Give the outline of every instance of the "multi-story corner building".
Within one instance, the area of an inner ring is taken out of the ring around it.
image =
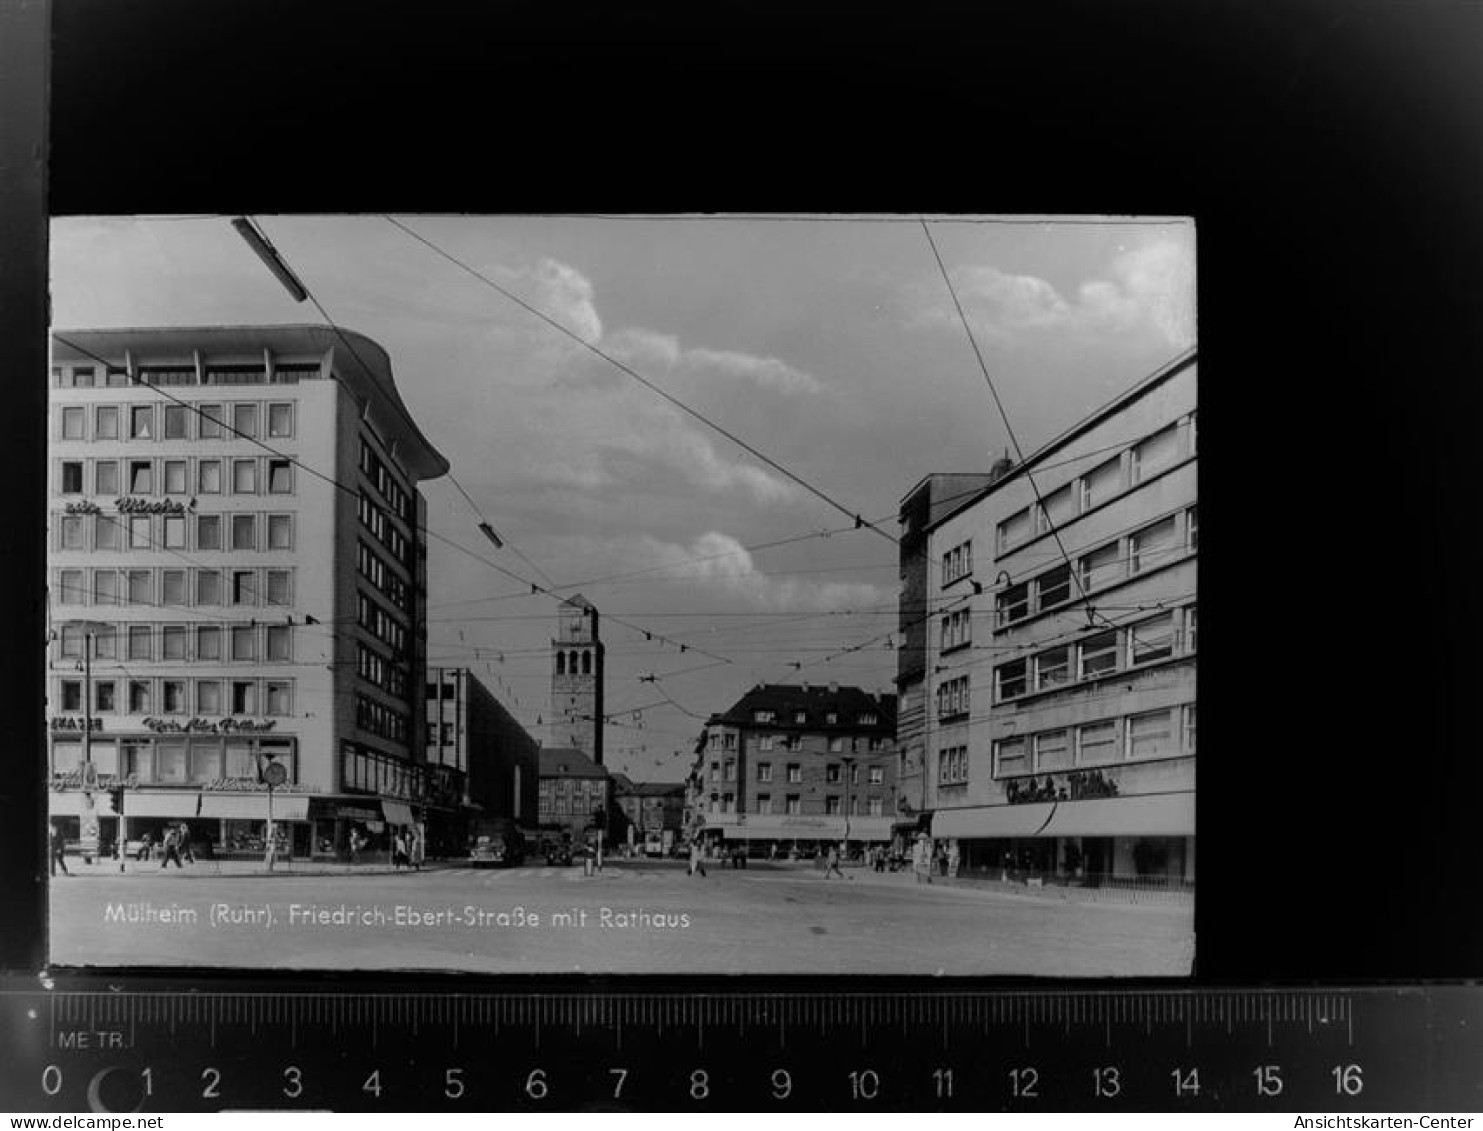
[[[562,602],[558,612],[558,634],[552,641],[550,746],[571,747],[582,751],[599,766],[603,765],[604,705],[604,647],[600,637],[598,611],[580,593]]]
[[[478,817],[504,818],[533,827],[538,818],[539,744],[468,668],[430,667],[426,692],[426,760],[429,767],[444,767],[464,785],[458,813],[440,826],[429,827],[429,843],[444,845],[450,852],[463,848],[470,831],[469,820]]]
[[[928,585],[924,809],[931,812],[931,835],[957,844],[964,868],[999,872],[1008,868],[1068,879],[1142,878],[1167,883],[1193,882],[1196,706],[1196,357],[1192,351],[1097,411],[985,486],[932,517],[924,530],[927,558],[937,572]]]
[[[896,696],[871,694],[857,687],[757,685],[728,709],[709,718],[692,785],[700,795],[704,825],[701,835],[712,843],[738,842],[768,851],[775,845],[782,851],[847,841],[853,844],[889,842],[897,806],[895,734]]]
[[[308,857],[347,853],[353,831],[374,846],[390,826],[414,823],[413,806],[456,808],[462,790],[448,769],[423,762],[425,572],[419,482],[445,473],[449,465],[421,433],[398,396],[386,350],[362,335],[314,325],[57,331],[53,339],[50,474],[48,702],[52,813],[71,837],[97,829],[109,841],[120,833],[106,788],[124,784],[127,838],[183,821],[211,851],[262,854],[267,810],[263,768],[275,762],[286,780],[273,792],[279,852]]]
[[[608,811],[612,801],[612,783],[608,771],[577,748],[542,747],[539,753],[539,826],[541,831],[567,838],[580,845],[590,833],[595,833]]]

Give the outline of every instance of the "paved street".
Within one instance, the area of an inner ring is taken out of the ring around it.
[[[707,877],[689,877],[678,862],[616,861],[590,878],[579,867],[479,870],[451,866],[418,873],[355,872],[262,875],[260,868],[212,874],[205,868],[120,875],[102,868],[54,881],[52,888],[52,959],[57,965],[187,964],[290,968],[418,968],[505,972],[985,974],[1063,976],[1188,975],[1194,952],[1192,907],[1085,905],[1039,896],[942,884],[916,885],[908,873],[879,875],[857,869],[844,881],[804,866],[732,870],[711,866]]]

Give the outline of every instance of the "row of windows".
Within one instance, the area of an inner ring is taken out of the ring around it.
[[[1054,526],[1058,528],[1071,518],[1099,506],[1117,494],[1147,480],[1179,460],[1196,454],[1196,415],[1192,413],[1181,421],[1168,425],[1053,492],[1042,496],[1040,505],[1027,507],[1001,521],[997,527],[997,547],[1001,554],[1032,537],[1046,533]]]
[[[125,713],[135,715],[153,714],[215,716],[234,715],[287,717],[293,714],[294,680],[242,680],[130,679],[126,680],[94,679],[92,713],[99,714]],[[59,710],[66,712],[84,712],[84,685],[82,680],[60,680]]]
[[[453,746],[456,742],[456,723],[429,721],[426,725],[426,742],[428,746]]]
[[[101,405],[92,405],[92,431],[88,432],[88,406],[63,406],[60,410],[59,438],[65,440],[177,440],[239,438],[292,438],[295,430],[294,405],[290,402],[258,402],[238,401],[232,403]]]
[[[760,793],[756,795],[754,812],[761,816],[802,814],[801,796],[797,794],[787,794],[781,799],[782,809],[776,811],[772,794]],[[852,814],[858,816],[882,816],[884,812],[883,798],[875,797],[869,798],[853,797],[851,804]],[[730,793],[712,793],[709,798],[709,811],[713,813],[728,814],[735,810],[735,796]],[[841,815],[844,811],[842,796],[830,794],[824,796],[824,811],[826,815]]]
[[[1170,708],[1000,740],[994,744],[995,777],[1002,777],[1188,755],[1196,753],[1196,705],[1190,704],[1177,708]]]
[[[966,675],[941,682],[937,690],[937,713],[939,720],[966,714],[970,711],[970,678]]]
[[[795,734],[774,735],[766,734],[758,736],[757,748],[761,752],[770,752],[777,748],[777,740],[781,739],[781,749],[785,751],[801,751],[803,747],[803,736]],[[884,749],[886,740],[878,735],[863,740],[857,737],[849,738],[849,748],[852,753],[860,752],[862,745],[871,752],[878,752]],[[830,736],[826,742],[828,753],[844,753],[845,738],[841,736]],[[734,749],[733,745],[725,749]]]
[[[112,606],[123,605],[156,607],[289,606],[292,600],[292,569],[239,569],[223,571],[212,569],[130,569],[100,568],[96,569],[64,569],[57,571],[57,603],[62,606],[75,605]]]
[[[411,522],[411,502],[410,493],[404,489],[386,465],[363,438],[361,448],[361,470],[388,504],[393,513],[404,521]]]
[[[973,570],[972,555],[972,543],[969,539],[942,555],[942,584],[946,585],[971,574]]]
[[[1001,702],[1074,682],[1095,679],[1180,655],[1194,654],[1197,642],[1197,607],[1191,605],[1169,611],[1128,626],[1104,631],[995,668],[996,699]]]
[[[1167,563],[1173,556],[1197,551],[1197,507],[1189,507],[1183,513],[1183,538],[1180,537],[1180,515],[1168,515],[1133,532],[1125,538],[1114,539],[1083,554],[1076,561],[1080,597]],[[1063,563],[1031,579],[1006,588],[996,598],[997,624],[1002,627],[1070,601],[1073,595],[1070,568]]]
[[[770,709],[759,709],[753,711],[753,721],[762,724],[777,724],[779,716],[777,711]],[[862,712],[856,716],[855,723],[860,726],[874,726],[879,724],[878,714],[872,712]],[[806,725],[809,719],[808,712],[799,710],[793,713],[792,720],[795,725]],[[839,725],[839,712],[829,711],[824,714],[824,725]]]
[[[390,551],[395,559],[410,569],[409,542],[405,534],[388,519],[387,513],[363,491],[359,496],[358,511],[361,523],[380,543]]]
[[[972,610],[962,609],[941,617],[940,630],[940,650],[944,652],[971,643],[972,637]]]
[[[294,488],[291,460],[279,458],[248,458],[226,459],[193,457],[174,459],[104,459],[59,461],[58,484],[61,495],[87,494],[87,483],[92,482],[92,493],[105,496],[198,495],[232,494],[237,495],[291,495]]]
[[[965,744],[942,749],[939,753],[938,762],[938,785],[945,786],[965,784],[969,781],[968,748]]]
[[[393,571],[392,567],[383,559],[364,541],[358,541],[358,565],[360,573],[380,592],[389,598],[397,608],[404,612],[410,611],[410,596],[408,584]]]
[[[342,773],[345,789],[411,800],[422,799],[428,780],[423,768],[394,757],[359,747],[352,743],[343,743],[342,748]]]
[[[93,515],[93,549],[98,551],[163,549],[170,550],[291,551],[294,547],[294,515],[232,512],[228,514],[164,515],[131,515],[118,519],[103,515]],[[83,515],[63,516],[59,549],[86,550],[87,524]],[[193,526],[194,538],[187,538]]]
[[[391,647],[396,654],[406,653],[407,645],[407,629],[389,613],[363,593],[358,593],[358,609],[357,622],[360,627],[369,631],[380,640]]]
[[[710,768],[710,780],[735,781],[735,762],[728,759],[723,768],[713,761]],[[768,783],[774,780],[774,768],[771,762],[758,762],[756,768],[756,780],[760,783]],[[835,784],[842,781],[842,766],[838,763],[830,763],[825,766],[825,783]],[[787,763],[785,769],[788,783],[802,783],[802,766],[798,763]],[[869,785],[882,784],[884,779],[883,766],[867,767]],[[861,784],[861,766],[850,766],[850,784]]]
[[[254,661],[287,662],[293,659],[293,629],[286,625],[231,624],[163,625],[133,623],[125,626],[121,633],[117,625],[96,625],[92,631],[93,657],[100,660],[117,659],[132,661]],[[85,634],[80,626],[68,624],[59,629],[60,658],[81,659]],[[121,644],[124,655],[118,655]]]
[[[291,739],[196,736],[126,739],[119,742],[92,740],[89,754],[99,774],[133,776],[142,784],[210,783],[221,779],[257,779],[261,759],[269,758],[285,767],[288,782],[297,782],[295,741]],[[81,743],[58,738],[52,745],[52,772],[62,774],[78,772],[82,764]]]
[[[136,370],[137,383],[146,386],[187,386],[194,385],[217,386],[266,384],[295,384],[301,379],[320,376],[320,363],[285,363],[274,364],[270,372],[265,364],[207,364],[198,369],[195,364],[139,365]],[[59,388],[129,387],[132,383],[127,369],[110,365],[100,374],[95,365],[71,365],[52,367],[53,383]]]
[[[592,674],[592,652],[584,650],[580,652],[576,651],[565,652],[560,650],[556,654],[556,674],[588,675]]]
[[[404,667],[381,655],[361,642],[357,642],[357,669],[360,676],[383,690],[403,700],[407,700],[407,674]]]
[[[409,731],[409,721],[408,716],[364,695],[356,695],[357,725],[363,730],[378,737],[401,744],[406,743]]]

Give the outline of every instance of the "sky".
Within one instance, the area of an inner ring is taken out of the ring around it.
[[[450,478],[424,482],[429,528],[429,663],[469,667],[532,733],[545,740],[556,602],[509,575],[583,595],[600,609],[607,652],[605,763],[639,781],[682,779],[703,721],[758,683],[836,682],[891,692],[898,585],[895,544],[851,520],[857,514],[894,536],[900,499],[928,473],[982,471],[1013,446],[921,222],[906,218],[666,218],[395,216],[401,224],[571,332],[569,337],[381,216],[256,216],[259,224],[335,325],[364,333],[388,349],[399,391],[422,431],[453,466]],[[934,218],[929,230],[1021,449],[1027,454],[1195,344],[1195,230],[1192,220]],[[59,218],[52,223],[52,305],[57,328],[321,323],[312,303],[295,304],[223,217]],[[704,419],[677,407],[586,346],[603,351]],[[711,423],[768,457],[792,478],[744,450]],[[499,550],[478,533],[487,520],[506,542]]]

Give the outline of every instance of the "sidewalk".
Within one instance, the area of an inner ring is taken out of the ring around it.
[[[271,874],[262,860],[230,860],[200,859],[181,868],[171,867],[167,872],[159,861],[126,861],[124,871],[120,873],[119,862],[112,859],[95,859],[91,865],[79,858],[69,857],[66,865],[71,876],[156,876],[185,879],[254,876],[386,875],[408,873],[409,869],[394,869],[389,863],[373,862],[352,864],[330,860],[277,860]],[[464,866],[461,862],[433,861],[424,863],[423,872]],[[55,882],[64,883],[68,877],[58,873],[53,878]]]

